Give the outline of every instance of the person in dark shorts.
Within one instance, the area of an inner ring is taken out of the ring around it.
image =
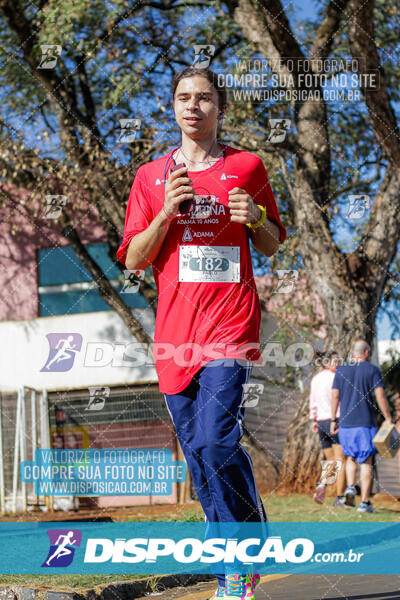
[[[331,413],[332,420],[331,431],[332,435],[338,434],[341,446],[346,457],[346,471],[348,486],[345,492],[345,501],[347,506],[355,506],[355,483],[357,464],[360,464],[361,496],[361,502],[358,508],[358,512],[375,512],[369,499],[372,481],[372,459],[377,450],[372,441],[378,429],[375,408],[375,398],[386,422],[391,424],[391,417],[388,403],[384,393],[382,376],[379,368],[367,361],[370,353],[370,346],[365,340],[359,340],[354,343],[352,354],[354,361],[350,364],[345,364],[337,368],[332,388]],[[340,404],[340,418],[338,419],[336,413]]]
[[[336,352],[332,351],[325,354],[319,355],[317,360],[322,363],[323,369],[312,378],[310,392],[310,417],[313,421],[312,430],[320,435],[319,436],[325,459],[331,463],[324,468],[314,494],[314,501],[320,504],[324,502],[327,484],[326,477],[330,470],[331,475],[336,474],[337,497],[334,502],[334,506],[345,506],[344,497],[345,482],[344,457],[337,435],[330,432],[331,417],[331,405],[332,385],[336,369],[338,356]]]

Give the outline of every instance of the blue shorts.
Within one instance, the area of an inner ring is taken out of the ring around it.
[[[354,457],[357,463],[364,463],[368,457],[374,455],[377,451],[372,441],[378,430],[378,427],[339,427],[338,435],[340,443],[342,447],[344,455]]]

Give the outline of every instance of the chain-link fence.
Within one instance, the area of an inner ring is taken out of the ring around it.
[[[136,386],[116,388],[101,386],[65,392],[51,392],[48,396],[51,447],[62,449],[79,449],[83,448],[102,449],[132,448],[139,449],[167,449],[172,451],[173,460],[181,460],[177,446],[175,431],[168,412],[163,395],[158,390],[155,385],[143,387]],[[80,505],[99,506],[115,506],[152,503],[152,497],[106,497],[94,499],[80,499]],[[177,484],[173,484],[173,495],[163,500],[175,503],[178,499]]]
[[[154,385],[113,388],[102,386],[77,390],[46,393],[24,387],[17,391],[0,391],[0,507],[1,513],[31,510],[35,508],[46,510],[64,506],[77,507],[77,502],[60,504],[59,498],[35,495],[33,482],[23,482],[20,475],[21,461],[34,461],[36,448],[71,449],[89,448],[98,449],[132,448],[137,449],[167,449],[172,451],[173,460],[183,460],[172,423],[163,396]],[[121,496],[90,499],[79,499],[79,504],[92,506],[115,506],[152,503],[152,497],[125,497]],[[184,490],[188,486],[173,484],[173,493],[169,497],[157,498],[157,502],[171,502],[184,501]]]

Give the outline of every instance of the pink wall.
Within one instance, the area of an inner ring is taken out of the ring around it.
[[[29,218],[25,207],[21,202],[10,210],[9,206],[0,208],[0,321],[7,320],[28,320],[38,317],[38,293],[37,250],[51,247],[66,246],[68,242],[58,229],[56,220],[40,218],[33,220]],[[86,208],[85,216],[76,219],[76,228],[84,243],[105,242],[106,238],[94,210]],[[29,194],[25,194],[25,202],[29,202]],[[23,199],[23,193],[18,192],[18,198]]]

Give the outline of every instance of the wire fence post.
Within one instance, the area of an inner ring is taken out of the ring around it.
[[[0,392],[0,511],[3,516],[5,513],[5,488],[4,465],[4,461],[3,457],[4,453],[3,442],[2,421],[2,417],[3,403],[2,395]]]
[[[15,513],[17,512],[17,504],[18,482],[18,465],[20,445],[20,435],[21,413],[21,409],[23,392],[23,388],[19,388],[17,397],[16,418],[16,423],[14,443],[14,450],[13,473],[13,478],[12,501],[12,512]]]
[[[22,463],[26,460],[26,397],[25,388],[22,388],[21,393],[20,420],[20,434],[19,438],[20,448],[20,457],[19,466],[18,470],[20,475],[21,467]],[[27,484],[25,481],[21,481],[22,508],[22,510],[26,513],[28,500],[27,495]]]

